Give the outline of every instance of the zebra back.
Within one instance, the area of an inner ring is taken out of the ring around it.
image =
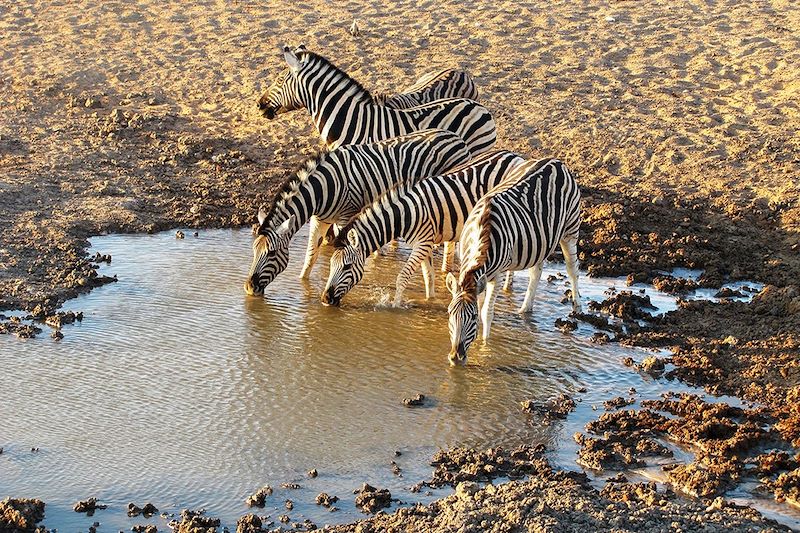
[[[403,109],[442,99],[453,98],[462,98],[477,100],[478,92],[472,77],[466,71],[455,69],[448,69],[440,71],[436,71],[425,74],[412,85],[396,95],[382,95],[376,98],[376,102],[395,109]]]
[[[434,128],[452,131],[463,138],[473,155],[487,151],[493,146],[496,139],[496,127],[491,113],[483,106],[471,100],[463,99],[445,99],[407,109],[394,109],[386,106],[375,104],[373,96],[359,83],[322,56],[303,49],[292,52],[287,47],[285,54],[290,67],[292,77],[296,78],[296,85],[285,83],[286,91],[293,87],[297,94],[285,99],[299,101],[310,113],[320,135],[330,147],[379,141],[419,130]],[[267,103],[264,109],[271,109]]]
[[[539,161],[526,163],[516,168],[506,180],[490,192],[478,202],[466,221],[462,235],[462,264],[458,281],[463,290],[482,291],[485,282],[508,270],[521,270],[535,265],[551,254],[560,240],[566,236],[577,236],[580,223],[580,193],[577,183],[564,163],[555,159],[544,159]]]
[[[406,241],[429,240],[436,244],[457,240],[460,235],[463,224],[474,204],[491,189],[502,182],[513,169],[525,162],[524,156],[509,151],[497,150],[480,156],[444,174],[427,178],[415,183],[411,181],[397,184],[366,207],[342,229],[336,244],[341,247],[346,245],[345,237],[351,230],[355,230],[365,254],[371,253],[392,240],[401,239]]]

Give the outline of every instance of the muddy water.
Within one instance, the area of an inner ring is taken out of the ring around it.
[[[469,367],[452,369],[447,364],[448,342],[444,280],[438,279],[439,299],[425,303],[420,279],[406,294],[412,301],[403,309],[389,308],[394,278],[406,254],[401,248],[373,261],[363,280],[338,309],[322,307],[318,299],[328,265],[325,256],[307,284],[296,279],[303,253],[303,236],[295,240],[289,269],[269,287],[265,298],[247,298],[240,289],[250,260],[251,237],[247,231],[218,230],[176,240],[173,233],[93,238],[93,251],[113,255],[113,263],[102,271],[119,276],[119,282],[96,290],[64,307],[85,312],[83,323],[65,328],[65,338],[58,343],[44,334],[32,341],[0,336],[0,389],[4,392],[0,408],[0,496],[37,497],[47,502],[47,526],[84,530],[96,519],[106,528],[127,529],[146,520],[125,517],[126,504],[152,502],[162,511],[204,507],[231,528],[245,511],[244,499],[258,487],[268,483],[276,489],[263,514],[289,514],[294,522],[308,517],[319,525],[358,518],[351,491],[365,481],[388,489],[402,501],[427,501],[442,494],[414,495],[407,488],[428,476],[427,462],[436,448],[460,444],[479,446],[545,442],[560,466],[576,469],[572,434],[595,415],[590,406],[637,387],[642,398],[685,388],[668,382],[648,381],[620,364],[622,357],[644,353],[589,343],[590,329],[582,325],[575,335],[565,336],[553,328],[554,319],[568,315],[569,307],[559,303],[565,283],[543,283],[533,317],[523,318],[512,311],[521,304],[526,278],[518,276],[515,293],[499,296],[491,343],[471,350]],[[564,391],[582,399],[579,410],[565,422],[547,426],[520,411],[520,400],[543,399]],[[91,518],[70,511],[73,502],[94,495],[110,507]],[[603,299],[603,291],[620,280],[580,278],[586,299]],[[340,512],[330,513],[312,502],[321,490],[340,497]],[[422,408],[405,408],[401,400],[420,392],[430,398]],[[392,459],[404,470],[402,479],[391,472]],[[280,489],[282,482],[299,482],[300,490]],[[320,471],[316,480],[304,476],[311,467]],[[289,513],[282,505],[288,497],[296,503]],[[659,303],[669,307],[675,300],[659,295]],[[544,278],[560,269],[556,265],[545,270]],[[148,522],[166,526],[158,515]]]

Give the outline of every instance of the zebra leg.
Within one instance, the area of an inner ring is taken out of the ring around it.
[[[300,276],[301,279],[307,279],[317,258],[318,252],[323,239],[331,225],[330,223],[322,222],[315,216],[312,216],[310,220],[309,236],[305,260]]]
[[[409,282],[411,277],[424,261],[428,261],[432,251],[432,243],[425,242],[416,245],[397,277],[396,282],[396,289],[394,303],[395,308],[402,303],[402,295]],[[426,285],[426,293],[427,291],[427,283]]]
[[[426,294],[426,299],[430,299],[435,297],[435,277],[433,274],[433,267],[432,254],[423,260],[421,264],[423,277],[425,282]]]
[[[531,310],[536,291],[542,274],[543,266],[541,261],[529,269],[529,281],[525,297],[522,305],[519,310],[520,313],[529,313]]]
[[[565,260],[567,273],[570,280],[573,303],[573,312],[580,312],[582,310],[578,285],[578,268],[577,245],[578,235],[566,236],[561,239],[560,244]]]
[[[484,341],[488,340],[490,330],[494,312],[494,306],[497,294],[496,291],[496,280],[487,281],[486,290],[482,308],[481,311],[481,317],[483,329],[483,339]]]
[[[510,270],[506,272],[506,274],[505,281],[503,287],[503,292],[507,293],[511,292],[511,289],[513,285],[513,271]]]
[[[442,265],[440,270],[445,273],[449,272],[453,269],[455,252],[456,247],[454,242],[450,241],[446,241],[444,244]]]

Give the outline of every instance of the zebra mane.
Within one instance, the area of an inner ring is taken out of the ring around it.
[[[300,168],[289,175],[273,198],[268,209],[264,222],[259,227],[258,234],[265,234],[265,232],[275,226],[275,219],[284,211],[287,201],[298,194],[300,186],[306,182],[309,177],[331,152],[328,148],[322,148],[313,156],[301,164]]]
[[[309,50],[304,50],[299,53],[301,54],[305,54],[308,60],[312,60],[323,64],[323,68],[329,68],[341,73],[344,78],[351,84],[349,85],[356,87],[360,92],[364,94],[367,100],[371,103],[375,101],[372,93],[367,89],[357,80],[353,78],[350,74],[333,63],[325,57]]]
[[[391,206],[396,204],[400,195],[404,193],[414,185],[410,182],[401,182],[393,184],[390,188],[377,198],[362,208],[361,211],[351,218],[348,222],[339,232],[335,238],[333,244],[335,248],[345,248],[348,244],[346,235],[355,225],[360,220],[367,215],[368,212],[378,215],[384,210]]]
[[[488,255],[488,251],[490,243],[491,231],[489,221],[491,214],[491,198],[487,197],[478,203],[474,209],[478,211],[479,219],[479,232],[477,245],[477,249],[473,251],[469,250],[469,257],[463,258],[466,262],[461,269],[459,284],[461,290],[473,296],[477,297],[477,290],[478,286],[477,271],[484,266]]]

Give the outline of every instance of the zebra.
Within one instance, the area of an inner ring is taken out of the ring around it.
[[[422,76],[411,86],[404,89],[400,94],[392,95],[377,93],[373,93],[373,102],[396,109],[406,109],[441,99],[454,98],[464,98],[478,101],[478,92],[472,77],[465,71],[453,68],[426,73]]]
[[[289,67],[260,99],[258,104],[265,117],[271,118],[287,110],[307,108],[321,137],[329,148],[336,148],[343,145],[368,143],[387,139],[419,130],[435,128],[453,131],[463,137],[473,156],[488,151],[496,142],[496,127],[491,113],[482,105],[472,100],[461,98],[449,98],[405,109],[397,109],[376,103],[374,96],[358,82],[325,58],[303,48],[291,49],[285,45],[284,57]]]
[[[254,258],[244,287],[246,294],[262,295],[265,288],[287,266],[289,241],[305,223],[310,221],[309,239],[301,279],[307,279],[315,262],[322,237],[332,223],[344,224],[364,207],[393,185],[408,180],[413,181],[442,173],[469,160],[471,155],[464,141],[454,133],[442,130],[425,130],[372,144],[346,146],[335,150],[326,150],[308,161],[302,169],[287,179],[268,210],[258,210],[259,229],[253,244]]]
[[[401,239],[414,245],[412,252],[397,277],[394,305],[400,306],[403,293],[412,276],[421,265],[428,299],[434,296],[434,277],[432,273],[431,255],[435,245],[458,240],[465,220],[478,200],[502,181],[513,169],[526,161],[523,156],[509,151],[499,150],[479,156],[468,163],[445,174],[428,178],[417,183],[401,183],[396,185],[364,209],[342,229],[334,243],[335,249],[331,257],[329,278],[322,294],[322,303],[328,305],[339,305],[342,297],[363,277],[365,259],[391,240]]]
[[[452,273],[447,275],[447,286],[453,296],[448,308],[451,348],[448,358],[451,364],[466,364],[466,351],[477,336],[478,295],[486,291],[481,312],[484,340],[488,340],[496,295],[495,285],[501,273],[510,270],[530,269],[530,280],[524,301],[519,311],[525,314],[531,310],[534,295],[541,276],[543,262],[560,243],[571,285],[573,311],[579,312],[581,308],[578,286],[577,243],[581,216],[579,187],[565,164],[555,159],[544,159],[534,162],[528,162],[516,168],[501,185],[491,191],[476,204],[465,223],[461,239],[462,260],[458,279]]]

